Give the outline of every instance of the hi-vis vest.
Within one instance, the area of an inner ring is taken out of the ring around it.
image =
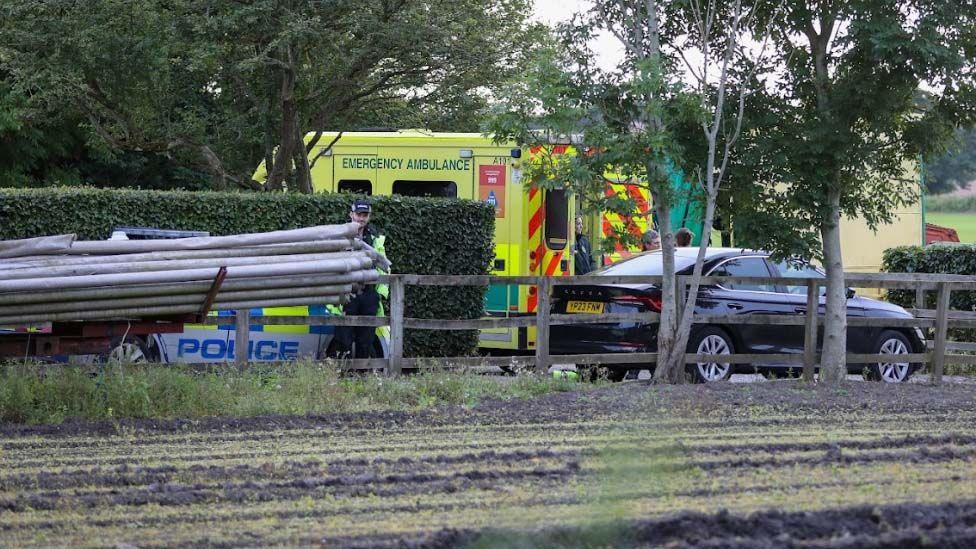
[[[379,253],[385,256],[385,247],[386,235],[376,235],[373,240],[372,247]],[[376,284],[375,288],[378,294],[384,298],[389,298],[389,288],[387,284]],[[342,305],[330,304],[325,307],[332,314],[339,315],[343,315],[344,311]],[[380,307],[377,314],[382,316],[384,313],[382,303],[380,303]]]

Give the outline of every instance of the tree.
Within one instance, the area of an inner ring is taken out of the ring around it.
[[[909,165],[940,150],[959,124],[970,124],[974,116],[975,11],[970,1],[822,1],[815,3],[792,1],[785,5],[785,17],[774,29],[769,71],[772,76],[751,101],[751,124],[741,144],[744,171],[739,173],[736,234],[754,245],[770,248],[782,255],[807,252],[822,258],[827,274],[826,314],[820,379],[838,382],[846,376],[846,297],[839,225],[841,215],[864,218],[872,227],[889,220],[894,208],[918,196]],[[917,99],[923,83],[935,89],[923,103]]]
[[[11,187],[29,187],[59,185],[97,185],[109,187],[174,188],[196,189],[209,187],[209,176],[205,173],[181,166],[177,159],[150,152],[134,151],[121,152],[90,145],[81,117],[67,109],[56,116],[46,117],[33,117],[28,107],[29,100],[25,94],[14,90],[6,73],[0,70],[0,185]]]
[[[76,10],[73,3],[12,1],[0,5],[0,65],[8,74],[13,91],[26,99],[21,108],[21,119],[34,127],[80,127],[85,150],[81,156],[106,158],[110,164],[124,157],[174,160],[194,169],[221,170],[210,137],[216,117],[208,102],[216,95],[201,62],[203,57],[198,42],[186,38],[183,24],[192,14],[189,2],[162,2],[155,0],[101,0]]]
[[[710,235],[719,191],[740,129],[746,95],[758,67],[744,45],[747,29],[756,24],[756,10],[746,9],[739,0],[729,4],[691,2],[662,4],[652,0],[597,2],[594,8],[558,30],[559,41],[541,55],[526,78],[511,85],[498,106],[498,113],[488,128],[497,139],[536,144],[552,136],[565,136],[576,143],[577,155],[554,155],[555,147],[540,146],[536,161],[526,170],[529,184],[546,187],[568,185],[590,211],[610,211],[629,216],[642,215],[631,198],[605,194],[606,173],[649,190],[662,239],[663,257],[662,307],[657,337],[658,357],[655,379],[672,383],[685,380],[684,359],[708,238],[702,239],[686,304],[678,301],[671,210],[678,199],[702,201],[704,214],[703,235]],[[595,32],[602,30],[610,31],[625,46],[625,60],[613,71],[605,72],[593,66],[594,56],[588,46]],[[682,196],[672,180],[683,172],[695,181],[691,196]],[[693,85],[684,84],[680,68],[683,64],[690,70]],[[696,47],[701,61],[690,62],[684,51]]]
[[[954,142],[949,144],[946,152],[925,165],[925,176],[926,192],[932,194],[939,194],[968,188],[971,182],[976,179],[976,128],[960,129],[956,131]]]
[[[320,137],[304,142],[306,132],[374,125],[389,126],[462,123],[473,127],[494,87],[517,66],[521,51],[532,41],[533,27],[527,23],[528,0],[257,0],[249,3],[226,0],[96,0],[77,10],[70,3],[11,0],[0,5],[0,67],[9,72],[14,89],[29,99],[23,114],[33,120],[82,119],[88,144],[114,152],[136,152],[176,159],[186,167],[211,173],[216,187],[283,188],[311,191],[307,152]],[[264,186],[250,180],[252,172],[262,158],[272,176]]]

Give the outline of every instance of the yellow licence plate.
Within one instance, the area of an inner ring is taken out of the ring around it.
[[[579,301],[569,301],[567,304],[567,313],[581,313],[602,314],[604,310],[604,303],[599,302]]]

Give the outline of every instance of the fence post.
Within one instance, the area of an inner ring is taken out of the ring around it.
[[[804,342],[804,359],[803,372],[802,376],[805,381],[812,382],[814,379],[814,372],[816,363],[817,353],[819,298],[819,283],[814,280],[809,280],[807,287],[807,300],[805,321]]]
[[[235,340],[234,361],[235,365],[238,369],[243,371],[246,367],[248,360],[248,350],[250,319],[250,309],[237,309],[235,315]]]
[[[916,288],[915,295],[915,308],[920,310],[925,308],[925,290],[922,287]]]
[[[402,363],[404,343],[403,325],[404,311],[404,295],[405,291],[403,277],[396,275],[391,275],[390,280],[390,356],[388,362],[387,375],[398,376],[402,374]]]
[[[951,290],[946,282],[940,282],[938,286],[938,297],[936,315],[935,338],[932,360],[932,369],[931,380],[932,384],[937,385],[941,384],[944,368],[947,333],[949,303]]]
[[[548,370],[549,352],[549,324],[550,304],[551,278],[547,277],[540,277],[539,283],[537,287],[537,292],[538,298],[536,316],[536,371],[540,373],[544,373]]]

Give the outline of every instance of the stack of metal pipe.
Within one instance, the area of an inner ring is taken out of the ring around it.
[[[138,318],[199,313],[212,293],[212,308],[219,310],[316,304],[342,304],[378,277],[377,268],[388,271],[390,266],[386,258],[357,238],[357,223],[241,235],[144,240],[77,241],[73,234],[0,242],[0,325],[24,324],[54,321]],[[216,293],[212,291],[221,268],[225,268],[225,275]]]

